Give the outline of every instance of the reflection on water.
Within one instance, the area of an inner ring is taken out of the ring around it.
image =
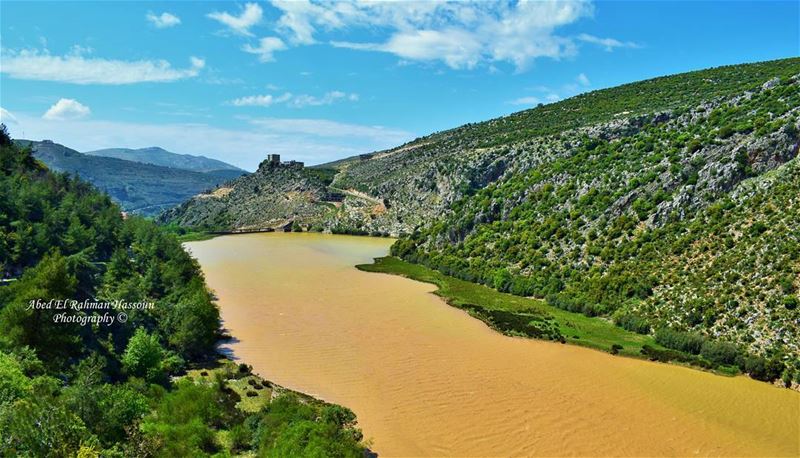
[[[386,254],[391,241],[386,239],[308,234],[273,233],[229,236],[186,244],[202,265],[208,282],[218,295],[225,326],[237,339],[229,348],[264,377],[292,388],[354,409],[366,436],[373,439],[372,448],[383,456],[496,456],[500,455],[579,456],[756,456],[798,456],[800,452],[800,394],[741,377],[729,378],[680,367],[618,357],[596,351],[553,343],[503,336],[430,294],[434,286],[394,276],[361,272],[352,266]]]

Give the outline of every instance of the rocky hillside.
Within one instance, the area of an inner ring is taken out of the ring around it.
[[[521,295],[545,296],[552,304],[591,315],[609,316],[625,327],[647,333],[665,327],[683,332],[699,332],[759,354],[796,358],[800,353],[800,311],[796,308],[800,274],[797,162],[800,97],[800,59],[791,59],[718,68],[660,78],[593,92],[505,117],[423,137],[398,148],[338,161],[321,169],[327,172],[286,183],[284,175],[261,174],[260,188],[247,190],[248,205],[235,197],[236,184],[215,212],[226,217],[198,219],[198,214],[210,206],[186,204],[167,218],[187,225],[205,221],[226,229],[279,227],[293,220],[296,226],[338,232],[402,235],[393,253],[462,278]],[[325,205],[323,194],[334,191],[345,195],[343,203]],[[288,191],[306,192],[304,200],[286,198]]]
[[[333,217],[337,204],[328,201],[336,198],[327,189],[319,174],[307,171],[299,165],[274,164],[264,160],[255,173],[238,178],[208,192],[199,194],[181,205],[162,214],[159,219],[184,226],[209,230],[250,231],[291,228],[294,221],[301,221],[306,225],[318,224]]]

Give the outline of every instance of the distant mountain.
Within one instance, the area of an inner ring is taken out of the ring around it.
[[[192,196],[214,187],[244,173],[240,170],[222,169],[206,173],[143,163],[115,158],[83,154],[60,144],[49,141],[14,140],[18,145],[31,147],[36,158],[42,161],[52,170],[73,173],[90,182],[100,189],[106,192],[127,211],[145,215],[154,215],[165,209],[178,204]]]
[[[108,157],[143,163],[200,172],[210,172],[220,170],[226,170],[242,172],[238,175],[227,175],[231,178],[241,175],[245,171],[225,162],[205,157],[186,154],[179,154],[170,152],[159,147],[149,147],[140,149],[118,148],[111,148],[85,152],[86,155]]]

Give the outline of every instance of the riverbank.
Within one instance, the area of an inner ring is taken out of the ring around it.
[[[158,416],[167,424],[176,424],[177,429],[168,436],[167,444],[170,456],[197,456],[201,455],[181,443],[197,440],[202,451],[217,456],[306,456],[310,453],[319,453],[325,456],[358,457],[375,456],[363,442],[363,435],[357,426],[355,414],[348,409],[278,385],[253,373],[252,366],[234,361],[227,356],[219,355],[220,359],[194,365],[183,374],[172,379],[173,390],[165,396],[171,399],[160,402],[166,406]],[[202,431],[198,431],[198,422],[195,416],[210,424]]]
[[[433,292],[451,306],[464,310],[493,329],[506,335],[552,340],[567,344],[577,345],[627,357],[646,359],[690,367],[726,376],[740,375],[739,371],[733,366],[714,367],[702,359],[666,348],[656,342],[652,336],[634,333],[617,326],[609,320],[597,317],[588,317],[580,313],[569,312],[550,305],[539,299],[522,297],[500,292],[485,286],[451,277],[421,265],[407,262],[392,256],[388,256],[375,259],[373,264],[360,264],[355,267],[363,271],[396,275],[436,285],[438,289]]]
[[[626,356],[642,358],[642,347],[661,348],[652,337],[627,331],[602,318],[593,318],[555,308],[538,299],[527,298],[499,292],[485,286],[457,279],[420,265],[407,262],[395,257],[388,256],[376,259],[374,263],[357,265],[358,270],[397,275],[436,285],[438,289],[434,293],[450,305],[464,310],[496,330],[507,335],[543,338],[586,347]],[[534,327],[544,331],[537,333]],[[530,327],[529,322],[535,323]]]

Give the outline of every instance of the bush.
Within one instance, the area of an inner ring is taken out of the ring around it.
[[[650,333],[651,328],[648,322],[643,318],[634,314],[623,314],[615,319],[616,324],[624,329],[641,334],[645,335]]]
[[[144,328],[138,328],[133,336],[130,340],[122,357],[123,367],[128,374],[135,376],[142,377],[151,382],[164,383],[166,374],[163,369],[162,365],[165,355],[164,349],[160,345],[156,336],[147,334]]]
[[[641,354],[654,361],[667,362],[673,361],[684,362],[690,362],[694,364],[698,359],[689,354],[674,350],[664,350],[658,349],[646,344],[641,348]]]
[[[745,360],[744,367],[744,371],[748,373],[753,379],[764,381],[771,381],[780,378],[784,370],[784,364],[780,361],[775,359],[769,360],[759,356],[748,356]]]
[[[18,399],[26,397],[32,393],[32,387],[31,380],[25,376],[19,363],[12,357],[0,351],[0,405],[9,404]]]
[[[703,343],[700,353],[704,358],[716,364],[732,365],[736,363],[740,352],[739,348],[734,344],[729,342],[713,341],[707,341]]]
[[[694,354],[700,354],[703,345],[706,341],[706,338],[700,334],[677,331],[669,328],[661,328],[656,331],[655,336],[656,342],[668,348]]]

